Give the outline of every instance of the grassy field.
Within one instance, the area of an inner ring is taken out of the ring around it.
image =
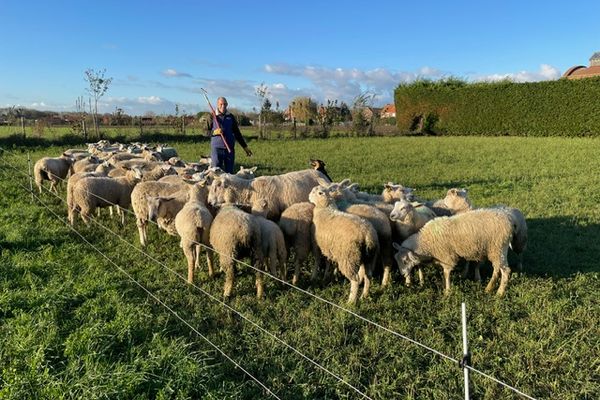
[[[112,398],[160,398],[251,399],[272,397],[197,334],[203,335],[283,399],[361,399],[360,395],[167,270],[165,266],[185,275],[185,260],[176,239],[150,228],[148,253],[163,263],[153,262],[126,242],[138,246],[136,225],[130,216],[124,228],[107,217],[99,219],[112,233],[94,224],[77,228],[94,248],[65,226],[65,203],[47,192],[34,202],[27,190],[27,152],[33,159],[58,154],[70,144],[49,147],[13,148],[0,156],[0,399]],[[462,355],[460,304],[466,301],[473,366],[538,399],[600,399],[600,240],[600,190],[595,172],[600,170],[600,141],[592,139],[447,137],[441,138],[387,138],[280,141],[249,141],[255,156],[250,160],[239,151],[238,163],[258,167],[260,174],[275,174],[307,167],[309,156],[324,159],[332,179],[350,178],[370,192],[381,192],[383,182],[392,181],[415,187],[422,198],[441,198],[450,186],[468,187],[475,206],[504,204],[522,209],[529,224],[529,247],[524,258],[525,271],[511,278],[505,299],[485,294],[481,286],[454,274],[451,294],[444,297],[441,268],[427,268],[425,286],[406,288],[396,274],[391,289],[373,285],[370,299],[352,309],[358,314],[457,359]],[[309,296],[266,278],[266,300],[256,302],[253,273],[241,267],[230,306],[374,399],[436,399],[463,398],[462,371],[456,364]],[[484,377],[471,373],[473,399],[512,399],[520,396]],[[344,307],[350,284],[342,280],[323,287],[311,287],[306,273],[299,286]],[[185,140],[171,143],[187,161],[209,152],[206,141]],[[220,299],[224,277],[210,280],[204,268],[197,276],[196,285]],[[124,274],[126,272],[193,326],[193,331]],[[489,278],[490,270],[484,270],[484,282]]]

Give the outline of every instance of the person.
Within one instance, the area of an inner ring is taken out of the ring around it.
[[[253,154],[243,137],[239,128],[237,121],[233,115],[227,111],[228,104],[225,97],[219,97],[217,103],[216,118],[214,118],[209,129],[211,136],[211,167],[218,167],[228,173],[233,173],[235,158],[235,142],[238,141],[249,157]],[[223,139],[226,140],[231,152],[228,151]],[[223,136],[219,133],[222,132]]]

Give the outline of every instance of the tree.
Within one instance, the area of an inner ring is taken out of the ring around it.
[[[357,134],[365,134],[372,135],[373,131],[373,125],[375,116],[371,109],[375,95],[368,92],[364,92],[355,97],[353,102],[352,113],[352,122],[353,128]]]
[[[316,117],[317,111],[317,104],[309,97],[295,97],[290,104],[290,112],[291,116],[294,121],[301,121],[308,125]]]
[[[262,139],[263,137],[263,113],[262,108],[266,99],[267,94],[268,92],[268,88],[267,86],[263,81],[256,89],[255,93],[258,98],[261,105],[261,109],[258,116],[259,116],[259,138]],[[270,101],[269,103],[269,109],[270,107]]]
[[[98,109],[97,107],[98,101],[107,91],[112,81],[112,78],[105,78],[106,69],[96,71],[90,68],[85,71],[85,81],[87,81],[89,86],[86,90],[94,100],[93,119],[96,137],[99,137],[98,114]]]

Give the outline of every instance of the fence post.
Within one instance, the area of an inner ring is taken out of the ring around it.
[[[24,123],[24,118],[25,117],[21,116],[21,122],[20,120],[21,124],[21,130],[23,138],[25,138],[26,137]]]
[[[460,363],[463,370],[464,376],[464,388],[465,400],[470,400],[469,383],[469,370],[465,367],[470,364],[470,354],[468,350],[467,332],[466,311],[466,306],[464,301],[461,306],[462,316],[462,326],[463,348],[463,357]]]
[[[28,172],[29,176],[30,190],[31,194],[32,202],[34,202],[33,183],[32,171],[30,154],[28,151],[27,155],[28,163]]]

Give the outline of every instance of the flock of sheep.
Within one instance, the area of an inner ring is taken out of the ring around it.
[[[362,284],[362,297],[367,297],[373,275],[382,274],[382,286],[389,285],[394,264],[410,285],[412,270],[418,272],[421,284],[423,279],[421,267],[435,262],[443,268],[446,292],[450,291],[450,272],[465,261],[464,276],[470,264],[474,266],[475,279],[480,280],[479,263],[486,260],[491,261],[493,273],[485,291],[493,291],[500,277],[497,295],[504,295],[511,271],[508,262],[509,247],[520,257],[527,246],[527,225],[523,215],[518,209],[501,206],[474,210],[465,189],[451,188],[442,200],[425,202],[416,198],[413,189],[391,183],[385,184],[381,196],[360,191],[358,185],[347,180],[333,182],[325,170],[324,162],[311,159],[311,168],[273,176],[254,176],[255,168],[242,168],[235,176],[209,167],[210,160],[205,158],[196,163],[187,163],[178,158],[174,148],[163,146],[153,147],[137,143],[125,145],[101,141],[87,145],[87,149],[67,149],[59,158],[45,157],[36,162],[34,168],[35,181],[40,191],[44,180],[52,182],[50,189],[58,193],[57,185],[68,178],[66,192],[68,221],[74,225],[77,213],[86,224],[100,208],[114,209],[125,223],[125,210],[131,206],[135,214],[141,246],[147,245],[147,224],[152,221],[169,234],[180,236],[180,245],[187,260],[189,283],[193,282],[202,248],[214,249],[206,251],[209,277],[214,275],[214,254],[219,254],[219,265],[225,276],[224,297],[230,297],[234,286],[236,259],[250,257],[254,265],[281,279],[287,279],[288,255],[293,252],[293,283],[297,285],[302,265],[313,255],[311,278],[328,280],[337,271],[350,281],[349,303],[355,304]],[[262,273],[256,271],[257,297],[263,297]]]

